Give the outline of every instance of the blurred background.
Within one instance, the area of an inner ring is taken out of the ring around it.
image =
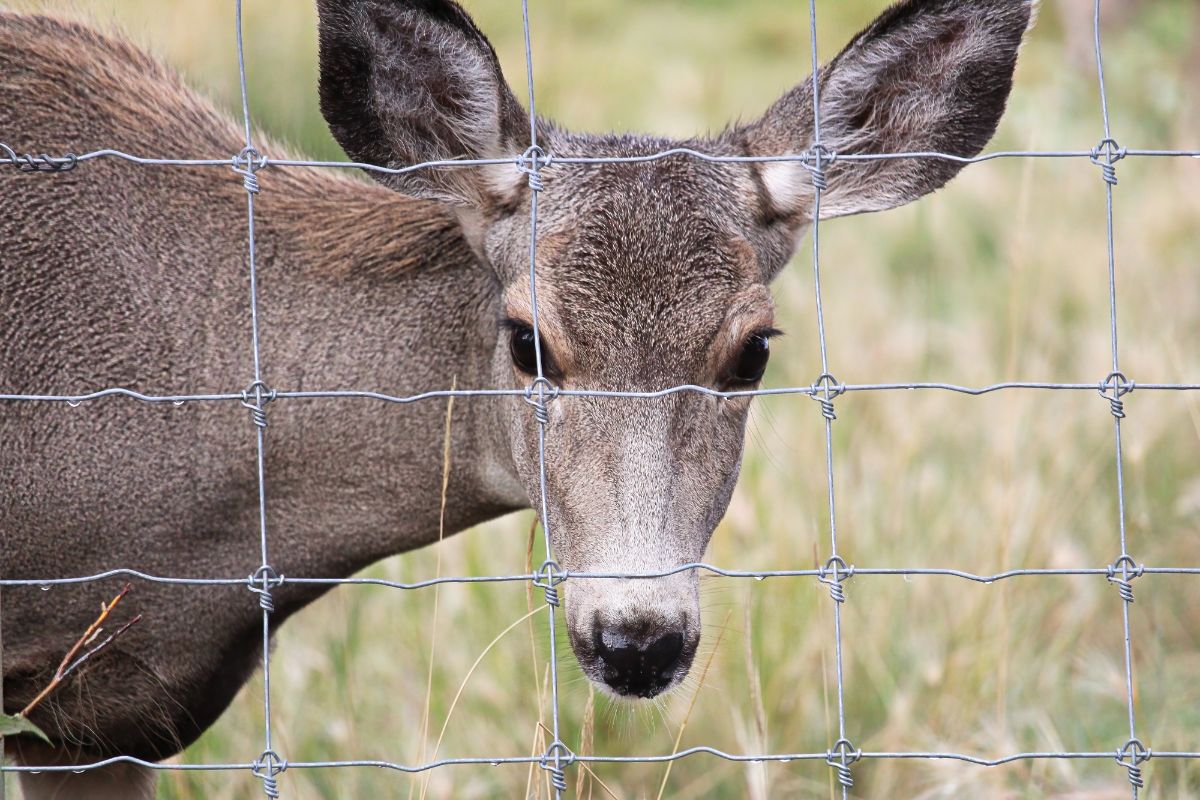
[[[1103,182],[1088,160],[997,160],[967,168],[948,188],[908,208],[822,224],[822,264],[831,371],[846,383],[932,380],[978,385],[1007,380],[1097,382],[1110,370]],[[1089,392],[1007,392],[984,397],[912,391],[840,397],[834,435],[839,540],[846,560],[860,567],[944,567],[986,574],[1016,568],[1103,567],[1119,553],[1111,418],[1106,402]],[[1019,578],[988,586],[942,577],[851,578],[843,614],[847,732],[866,750],[965,752],[990,757],[1035,750],[1114,751],[1127,737],[1120,599],[1103,577]],[[271,663],[276,749],[290,760],[384,759],[407,764],[454,756],[518,756],[544,752],[549,721],[545,612],[513,625],[542,603],[519,584],[444,587],[413,592],[361,587],[339,588],[282,628]],[[532,0],[531,9],[538,110],[571,128],[690,135],[754,116],[809,72],[807,3],[764,0]],[[741,580],[705,577],[706,640],[687,687],[654,706],[633,708],[594,695],[565,644],[559,646],[563,739],[578,753],[643,756],[701,744],[737,752],[822,752],[837,736],[831,605],[825,588],[810,579]],[[1122,368],[1136,382],[1200,381],[1200,159],[1127,159],[1118,166],[1116,249]],[[816,403],[797,397],[756,400],[741,483],[707,560],[731,568],[811,568],[829,555],[823,422]],[[1128,148],[1200,147],[1200,9],[1193,0],[1105,0],[1105,58],[1114,137]],[[1140,563],[1200,565],[1200,397],[1195,393],[1135,392],[1126,398],[1125,459],[1130,551]],[[1047,0],[1023,51],[1008,112],[990,149],[1090,149],[1102,136],[1088,0]],[[1139,735],[1155,750],[1200,750],[1200,585],[1193,576],[1139,578],[1131,613]],[[315,13],[309,0],[247,0],[245,25],[251,111],[259,127],[313,158],[343,158],[320,118],[316,96]],[[856,798],[1122,798],[1130,794],[1125,772],[1110,760],[1021,762],[991,769],[957,763],[874,761],[854,767]],[[224,108],[238,105],[231,1],[77,0],[27,2],[21,8],[54,8],[116,26],[172,64]],[[567,772],[571,795],[592,798],[834,797],[831,770],[819,762],[736,764],[702,755],[672,765],[601,765]],[[414,777],[377,769],[291,770],[280,777],[284,797],[547,797],[546,775],[534,767],[448,767]],[[531,511],[373,567],[368,574],[407,581],[441,574],[504,574],[527,570]],[[786,337],[776,345],[767,386],[808,385],[820,371],[808,243],[774,286]],[[180,762],[247,762],[262,751],[260,678]],[[520,6],[513,0],[473,0],[465,4],[494,43],[519,98],[525,96]],[[165,773],[159,797],[175,800],[254,797],[262,787],[249,773]],[[822,61],[886,6],[883,0],[818,1]],[[1200,797],[1200,769],[1184,761],[1154,760],[1146,766],[1147,798]]]

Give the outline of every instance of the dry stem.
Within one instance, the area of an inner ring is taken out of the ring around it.
[[[713,646],[706,661],[695,690],[692,694],[688,707],[675,740],[672,752],[678,752],[684,734],[700,693],[721,643],[727,631],[732,609],[726,615]],[[662,800],[675,761],[668,761],[659,789],[657,800]]]
[[[606,785],[586,762],[574,762],[593,779],[601,788],[608,795],[615,800],[619,800],[619,796],[607,784]],[[545,725],[539,721],[538,726],[545,734],[553,737],[553,732]]]
[[[91,645],[103,632],[102,625],[120,602],[131,589],[131,584],[127,583],[122,589],[110,602],[101,604],[101,612],[67,653],[58,666],[50,683],[19,712],[18,716],[27,717],[36,707],[61,686],[67,677],[85,662],[108,646],[143,618],[140,614],[134,617],[94,646]]]

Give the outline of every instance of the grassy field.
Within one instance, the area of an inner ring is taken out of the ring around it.
[[[907,209],[822,224],[822,263],[831,370],[847,383],[929,380],[975,385],[1004,380],[1096,382],[1110,370],[1103,184],[1096,166],[1077,160],[997,160],[968,168],[949,188]],[[861,567],[940,566],[983,573],[1026,567],[1102,567],[1119,554],[1111,419],[1106,402],[1091,392],[1008,392],[976,398],[943,392],[859,393],[839,399],[834,433],[839,540],[847,560]],[[1114,750],[1127,738],[1120,599],[1103,577],[1019,578],[988,586],[945,577],[859,577],[850,580],[843,614],[847,734],[866,750],[946,750],[993,756],[1032,750]],[[519,583],[410,592],[356,587],[335,590],[280,631],[271,674],[278,750],[290,760],[373,758],[409,763],[451,756],[519,756],[543,751],[547,719],[545,611],[503,632],[537,606]],[[565,0],[531,3],[539,110],[571,127],[688,134],[752,116],[808,72],[807,4],[761,0]],[[831,601],[816,581],[705,579],[706,644],[687,688],[652,708],[630,708],[593,695],[564,644],[559,647],[564,739],[580,753],[655,754],[701,744],[736,752],[821,752],[836,736]],[[1200,160],[1128,159],[1118,167],[1116,235],[1122,367],[1138,382],[1200,381]],[[756,400],[742,480],[707,560],[731,568],[808,568],[828,557],[822,415],[807,398]],[[1126,147],[1200,147],[1200,10],[1191,0],[1115,3],[1105,51],[1114,134]],[[1125,467],[1130,550],[1151,565],[1200,565],[1200,396],[1136,390],[1127,400]],[[1090,2],[1049,0],[1023,52],[1010,109],[992,149],[1089,149],[1102,135],[1094,62],[1089,60]],[[1200,583],[1190,576],[1138,578],[1131,616],[1139,735],[1156,750],[1200,750]],[[315,93],[315,14],[307,1],[251,2],[245,23],[252,110],[261,127],[316,157],[341,157],[319,118]],[[1023,762],[990,769],[959,763],[876,761],[856,766],[856,798],[1121,798],[1130,795],[1124,772],[1112,761]],[[607,765],[568,773],[572,791],[590,798],[833,797],[831,771],[819,762],[741,765],[699,755],[673,765]],[[114,19],[229,108],[236,98],[231,2],[74,1],[89,18]],[[383,770],[287,771],[280,780],[285,797],[546,797],[546,776],[534,768],[451,767],[414,777]],[[528,511],[375,567],[368,574],[408,580],[442,574],[512,573],[527,569]],[[774,286],[786,338],[778,342],[767,385],[809,384],[820,371],[808,246]],[[249,761],[262,750],[261,682],[255,681],[214,728],[180,758],[184,762]],[[495,43],[514,86],[523,87],[520,12],[515,1],[468,3]],[[257,797],[259,782],[250,774],[180,773],[165,776],[159,796],[176,800]],[[885,5],[879,0],[820,2],[821,52],[827,58]],[[1149,798],[1200,797],[1200,769],[1160,759],[1146,767]]]

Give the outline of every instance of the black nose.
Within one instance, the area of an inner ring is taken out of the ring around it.
[[[632,636],[618,628],[603,628],[598,624],[594,629],[593,642],[596,655],[603,663],[602,676],[604,682],[618,694],[646,698],[656,696],[669,685],[679,668],[683,652],[684,638],[682,632],[674,631],[663,634],[657,631],[641,636]]]

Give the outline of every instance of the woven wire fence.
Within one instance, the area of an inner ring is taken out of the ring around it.
[[[241,178],[245,189],[253,376],[245,389],[213,394],[152,395],[118,387],[78,395],[0,394],[0,401],[62,403],[75,407],[113,395],[156,405],[207,402],[239,403],[249,411],[256,443],[260,562],[248,577],[177,578],[121,568],[83,576],[0,580],[0,586],[42,586],[85,583],[120,576],[158,583],[184,585],[243,585],[256,595],[262,613],[264,750],[250,761],[238,763],[156,763],[123,756],[76,766],[0,765],[0,772],[81,771],[127,762],[157,770],[188,771],[248,770],[260,779],[266,797],[280,797],[278,776],[286,770],[376,767],[410,774],[458,765],[535,764],[548,772],[557,798],[567,791],[566,771],[576,763],[665,763],[704,754],[734,762],[815,762],[832,768],[844,800],[854,785],[854,766],[863,761],[892,759],[956,761],[985,766],[1040,760],[1114,760],[1124,771],[1134,800],[1145,783],[1141,768],[1152,759],[1200,759],[1200,752],[1154,750],[1138,736],[1130,613],[1134,579],[1151,574],[1200,574],[1200,567],[1150,566],[1135,559],[1127,540],[1122,445],[1123,397],[1134,391],[1200,391],[1200,383],[1137,383],[1122,372],[1119,360],[1113,201],[1117,162],[1128,157],[1200,157],[1200,150],[1129,149],[1118,144],[1110,125],[1101,42],[1101,0],[1093,2],[1094,49],[1103,129],[1099,144],[1089,150],[989,152],[971,158],[936,152],[840,154],[822,145],[819,97],[816,0],[808,0],[814,117],[812,146],[805,152],[760,156],[718,156],[688,148],[673,148],[647,155],[626,157],[559,157],[539,147],[528,0],[521,0],[530,129],[529,149],[508,158],[432,161],[396,168],[350,162],[273,159],[255,149],[246,83],[241,0],[233,0],[245,148],[234,156],[203,159],[147,158],[107,148],[78,155],[20,154],[0,141],[0,166],[47,176],[79,168],[94,159],[118,159],[146,166],[229,167]],[[404,404],[440,398],[516,396],[526,401],[537,423],[540,488],[538,507],[543,525],[548,525],[545,455],[550,403],[561,397],[655,398],[690,391],[722,398],[775,395],[803,395],[818,402],[824,423],[830,549],[822,567],[796,570],[732,570],[697,561],[659,572],[575,572],[563,570],[554,560],[547,529],[545,562],[529,574],[438,577],[409,583],[371,578],[294,577],[278,574],[271,565],[267,523],[264,461],[268,403],[304,399],[365,399]],[[1087,159],[1098,167],[1106,200],[1106,230],[1111,363],[1096,384],[1011,381],[976,387],[937,382],[845,384],[835,378],[828,359],[822,303],[820,255],[820,206],[827,165],[891,159],[941,159],[966,164],[1009,158]],[[598,165],[647,162],[672,157],[691,158],[718,164],[792,161],[808,170],[814,190],[812,233],[813,287],[822,374],[810,385],[722,392],[695,384],[642,392],[558,388],[544,375],[539,326],[536,271],[538,210],[542,171],[561,163]],[[537,376],[525,389],[446,389],[401,396],[366,390],[293,391],[273,388],[266,381],[259,334],[254,211],[260,169],[293,167],[354,168],[392,175],[427,169],[466,169],[509,164],[527,176],[530,195],[529,281]],[[1118,555],[1106,566],[1046,569],[1017,569],[982,575],[956,569],[859,567],[847,561],[839,549],[832,440],[836,398],[849,393],[939,390],[974,396],[1013,390],[1098,392],[1113,417]],[[276,751],[272,733],[270,636],[274,589],[284,584],[375,585],[411,590],[443,584],[527,582],[543,590],[549,611],[549,679],[552,741],[544,752],[534,756],[444,758],[415,765],[375,760],[290,761]],[[1124,677],[1129,732],[1113,731],[1113,750],[1019,752],[992,758],[957,752],[865,751],[856,746],[846,714],[841,606],[847,599],[845,585],[853,576],[949,576],[985,584],[1018,577],[1095,575],[1113,583],[1122,605]],[[837,720],[837,737],[825,751],[736,754],[701,745],[661,755],[632,756],[583,755],[572,752],[560,735],[556,640],[558,585],[567,580],[657,578],[692,570],[734,578],[809,578],[826,585],[833,605]]]

